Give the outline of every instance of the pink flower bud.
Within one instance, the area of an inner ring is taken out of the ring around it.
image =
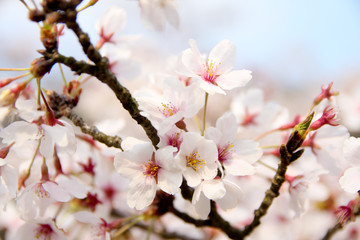
[[[332,82],[326,87],[322,86],[321,88],[321,92],[314,100],[313,104],[314,106],[319,104],[322,100],[326,98],[329,99],[333,96],[336,96],[340,93],[338,92],[332,92],[330,91],[333,84],[333,82]]]
[[[338,120],[336,117],[337,116],[337,112],[334,107],[332,107],[329,105],[324,109],[323,114],[319,119],[311,124],[310,129],[311,130],[316,130],[323,126],[327,124],[333,126],[337,126],[339,125]]]

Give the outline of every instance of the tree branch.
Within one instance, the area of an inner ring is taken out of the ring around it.
[[[60,95],[54,92],[50,95],[50,105],[54,113],[56,118],[61,118],[59,117],[64,116],[71,120],[76,126],[80,127],[81,131],[86,134],[91,135],[93,139],[106,145],[109,147],[114,147],[123,150],[121,146],[122,140],[119,136],[109,136],[105,134],[100,131],[94,126],[88,125],[81,117],[74,113],[73,114],[72,108],[76,106],[76,102],[69,98],[63,95]]]
[[[121,85],[115,75],[110,71],[108,59],[102,56],[91,42],[89,36],[82,30],[77,22],[77,14],[76,7],[81,1],[54,1],[49,2],[45,1],[43,5],[46,19],[54,23],[65,23],[67,27],[75,33],[81,45],[84,52],[87,56],[94,64],[88,64],[83,61],[78,61],[72,57],[66,57],[58,53],[57,48],[46,48],[46,50],[40,52],[45,58],[53,60],[55,62],[61,63],[67,66],[72,70],[79,74],[86,73],[95,77],[107,85],[114,93],[123,106],[137,123],[142,126],[153,145],[156,149],[160,140],[157,134],[157,130],[153,126],[147,117],[141,116],[137,101],[133,98],[128,89]]]

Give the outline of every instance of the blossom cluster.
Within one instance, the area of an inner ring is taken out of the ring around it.
[[[83,72],[67,61],[49,55],[57,52],[57,42],[67,30],[57,22],[62,16],[54,16],[61,11],[49,11],[55,6],[43,0],[44,13],[37,8],[29,14],[32,20],[41,21],[41,39],[45,47],[44,56],[35,60],[22,76],[0,80],[1,93],[0,98],[0,225],[6,239],[145,239],[151,236],[155,239],[169,238],[188,239],[226,239],[234,234],[212,221],[221,221],[236,228],[246,228],[260,217],[253,214],[255,208],[266,213],[264,205],[270,206],[273,199],[279,195],[251,239],[314,239],[325,235],[328,228],[337,223],[348,227],[337,235],[337,239],[358,239],[360,235],[355,219],[360,213],[360,138],[352,137],[338,117],[337,92],[333,90],[333,84],[324,85],[307,112],[291,118],[288,109],[278,103],[265,100],[263,89],[246,85],[252,80],[252,72],[235,65],[236,45],[228,40],[222,40],[207,54],[201,53],[194,38],[189,40],[189,47],[176,56],[171,56],[164,71],[147,74],[138,74],[147,65],[133,49],[139,36],[121,36],[121,30],[125,27],[127,14],[123,8],[114,7],[105,12],[95,26],[100,39],[92,49],[109,62],[107,73]],[[139,0],[144,24],[158,30],[164,29],[166,21],[178,28],[179,20],[174,0]],[[41,88],[42,77],[51,70],[55,61],[73,67],[80,77],[70,82],[64,79],[63,94]],[[154,138],[147,138],[126,113],[120,113],[117,118],[102,117],[104,109],[125,95],[123,85],[134,88],[124,107],[137,122],[146,129],[138,119],[147,119],[156,132]],[[122,92],[118,93],[108,84],[118,98],[112,98],[99,82],[106,73],[115,78]],[[97,110],[97,119],[86,116],[86,110],[102,102],[93,95],[103,98],[106,103]],[[105,60],[89,55],[94,65],[78,61],[89,69],[101,66]],[[290,156],[285,169],[281,169],[285,160],[284,151],[285,145]],[[98,1],[91,1],[78,11],[84,11]],[[127,110],[130,103],[139,108]],[[16,81],[25,76],[30,77],[22,82]],[[297,136],[296,145],[291,146]]]

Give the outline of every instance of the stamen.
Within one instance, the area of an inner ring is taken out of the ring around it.
[[[181,136],[180,137],[180,132],[179,134],[178,132],[168,137],[168,141],[167,141],[169,146],[172,146],[177,148],[179,152],[180,146],[183,140]]]
[[[38,239],[51,239],[51,236],[53,233],[54,232],[52,228],[49,224],[39,224],[39,226],[36,230],[36,233],[35,238]]]
[[[47,198],[49,197],[49,193],[44,189],[42,184],[40,183],[39,182],[36,186],[35,193],[40,199]]]
[[[225,161],[230,159],[233,151],[232,150],[233,146],[234,148],[233,144],[227,144],[222,147],[218,148],[218,159],[221,163]]]
[[[178,112],[178,109],[170,102],[168,103],[161,103],[162,108],[161,110],[161,107],[158,107],[158,109],[164,116],[169,117],[173,115]]]
[[[203,64],[204,71],[203,72],[202,77],[204,80],[213,84],[216,85],[215,79],[216,81],[216,79],[219,75],[216,74],[217,68],[221,63],[218,63],[218,65],[215,65],[213,60],[209,60],[205,63],[207,64]]]
[[[157,181],[157,175],[160,168],[159,164],[158,166],[155,160],[155,155],[153,152],[152,158],[145,164],[147,165],[141,165],[141,166],[144,170],[143,174],[147,176],[154,177]]]
[[[195,171],[203,167],[201,166],[206,164],[205,163],[204,159],[203,158],[202,160],[200,154],[196,151],[193,152],[193,153],[187,156],[186,157],[187,162],[187,166],[193,168]]]

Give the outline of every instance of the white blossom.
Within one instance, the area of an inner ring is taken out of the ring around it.
[[[189,42],[191,48],[187,49],[182,54],[182,62],[186,70],[183,74],[189,77],[193,77],[198,83],[200,88],[212,96],[214,93],[226,94],[224,90],[230,90],[239,87],[245,86],[252,78],[250,70],[232,70],[235,62],[235,53],[236,49],[235,45],[228,40],[224,40],[217,44],[211,51],[208,57],[204,57],[198,50],[195,40],[191,39]]]

